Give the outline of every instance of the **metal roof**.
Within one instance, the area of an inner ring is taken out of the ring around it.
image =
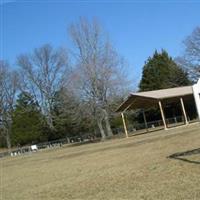
[[[118,112],[123,111],[130,109],[144,108],[148,108],[154,105],[160,100],[168,99],[172,98],[181,97],[193,94],[193,91],[192,86],[183,86],[185,87],[180,87],[165,89],[151,91],[134,93],[130,93],[130,94],[126,100],[120,105],[116,111]]]

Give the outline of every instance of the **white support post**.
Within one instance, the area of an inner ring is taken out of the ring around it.
[[[126,138],[128,138],[128,133],[126,124],[124,114],[122,111],[121,115],[123,123],[125,134],[126,134]]]
[[[180,100],[182,108],[182,110],[184,117],[185,123],[187,126],[188,122],[187,117],[184,104],[183,99],[181,96]]]
[[[200,122],[200,78],[198,82],[196,83],[198,84],[193,85],[193,93],[195,101],[197,112],[199,120]]]
[[[163,123],[165,131],[166,129],[167,131],[166,119],[165,121],[164,111],[163,110],[161,101],[158,102],[160,110]]]

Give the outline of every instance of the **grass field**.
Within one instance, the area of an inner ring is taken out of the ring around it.
[[[194,124],[189,126],[166,131],[159,131],[143,135],[131,137],[127,139],[117,139],[99,143],[68,147],[39,152],[29,155],[0,159],[1,172],[0,199],[3,200],[53,200],[76,199],[94,200],[97,199],[129,199],[133,200],[142,199],[153,200],[160,199],[164,200],[173,199],[181,200],[200,199],[200,154],[197,153],[189,156],[185,155],[183,160],[177,159],[171,159],[167,157],[178,152],[182,152],[200,148],[200,124]]]

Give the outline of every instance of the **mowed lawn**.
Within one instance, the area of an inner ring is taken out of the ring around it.
[[[200,124],[194,124],[187,127],[177,128],[166,131],[158,131],[153,133],[121,139],[116,139],[104,142],[77,146],[67,146],[57,149],[48,150],[28,155],[0,159],[1,170],[0,200],[47,200],[82,199],[88,200],[103,199],[129,199],[133,200],[142,199],[152,200],[159,199],[165,200],[170,199],[175,199],[179,200],[186,199],[200,199],[200,154],[197,154],[184,157],[185,161],[181,160],[167,158],[172,154],[179,152],[188,151],[195,149],[200,148]]]

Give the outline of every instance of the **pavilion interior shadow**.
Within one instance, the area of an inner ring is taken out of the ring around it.
[[[171,155],[166,158],[174,159],[190,163],[195,164],[200,164],[200,161],[196,161],[195,159],[195,161],[191,159],[188,159],[188,156],[197,155],[195,154],[200,154],[200,148],[195,149],[182,152],[179,152]]]

